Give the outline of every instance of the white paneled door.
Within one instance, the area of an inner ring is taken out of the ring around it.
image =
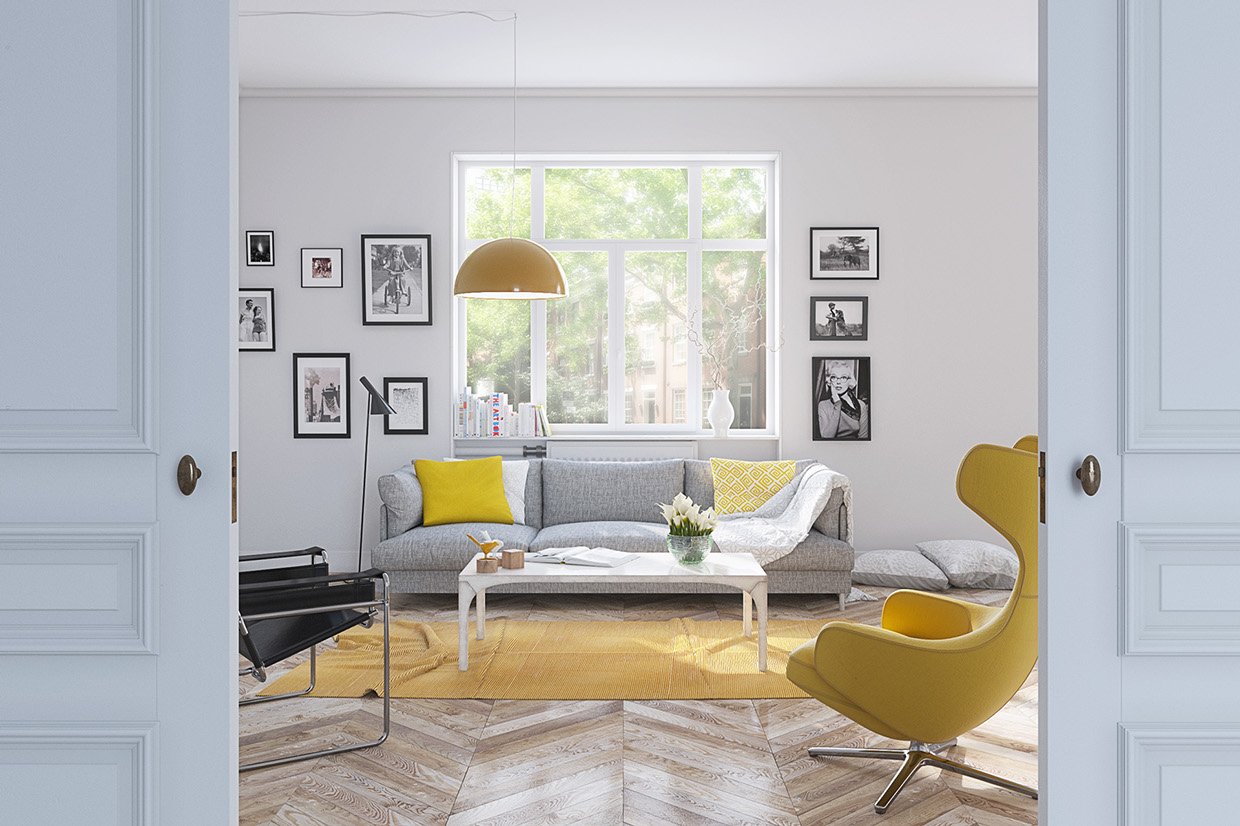
[[[221,825],[236,822],[235,528],[232,524],[233,371],[229,304],[235,285],[235,78],[232,66],[233,9],[228,1],[105,0],[91,3],[7,3],[0,26],[0,495],[0,823]],[[177,466],[188,453],[203,471],[192,495],[177,489]]]
[[[1042,824],[1173,826],[1236,822],[1233,794],[1240,780],[1240,480],[1240,356],[1235,317],[1240,295],[1234,244],[1240,213],[1239,107],[1233,86],[1240,69],[1234,38],[1240,27],[1240,7],[1208,0],[1043,0],[1044,348],[1041,433],[1046,454],[1046,525],[1043,531]],[[1101,488],[1086,496],[1074,472],[1089,454],[1101,461]]]

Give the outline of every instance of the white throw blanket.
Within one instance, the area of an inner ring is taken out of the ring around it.
[[[821,464],[813,464],[754,512],[721,515],[713,536],[715,544],[724,553],[749,552],[763,566],[791,552],[807,535],[834,490],[841,487],[846,510],[845,541],[852,543],[853,523],[850,480],[845,476]]]

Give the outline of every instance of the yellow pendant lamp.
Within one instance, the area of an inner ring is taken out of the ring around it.
[[[516,28],[517,14],[512,14],[513,30],[513,66],[512,125],[513,159],[510,205],[510,237],[493,240],[475,249],[466,259],[457,272],[453,291],[454,295],[466,298],[539,300],[565,297],[568,293],[565,275],[558,261],[543,247],[531,240],[511,237],[515,197],[517,78],[517,41]]]
[[[454,285],[454,295],[468,298],[537,300],[563,297],[567,295],[565,275],[557,260],[546,249],[530,240],[510,237],[493,240],[479,247],[470,254],[458,271]]]

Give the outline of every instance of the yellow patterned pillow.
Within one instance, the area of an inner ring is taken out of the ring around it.
[[[712,458],[710,462],[714,488],[715,510],[720,514],[754,511],[768,500],[792,479],[795,471],[795,462],[791,460],[779,461],[755,462]]]

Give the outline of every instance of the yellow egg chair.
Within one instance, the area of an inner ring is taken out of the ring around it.
[[[1036,797],[1038,790],[955,761],[939,753],[999,711],[1018,691],[1036,663],[1038,640],[1038,466],[1036,437],[1024,437],[1012,448],[983,444],[972,448],[962,460],[957,475],[957,493],[962,502],[1003,535],[1016,551],[1021,565],[1011,596],[1003,606],[984,606],[936,594],[907,590],[893,591],[884,604],[880,627],[841,621],[829,622],[817,636],[791,653],[786,672],[790,681],[835,710],[883,737],[910,741],[906,749],[819,747],[809,749],[810,756],[878,758],[901,761],[901,766],[874,806],[881,815],[922,765],[931,765]]]

